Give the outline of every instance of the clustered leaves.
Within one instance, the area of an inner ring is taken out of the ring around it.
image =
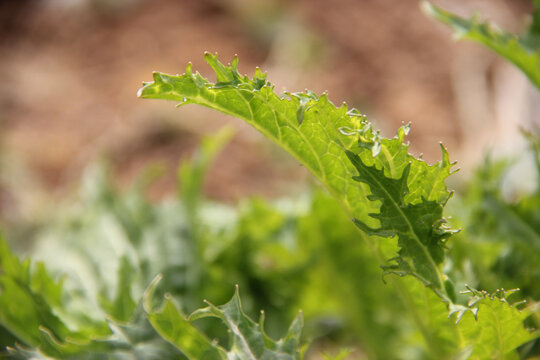
[[[294,320],[285,338],[275,342],[264,333],[264,317],[262,313],[258,325],[244,313],[237,287],[233,298],[226,304],[217,307],[208,302],[208,307],[196,310],[187,319],[182,313],[171,297],[166,295],[164,303],[157,309],[152,310],[151,300],[157,281],[154,282],[147,291],[144,302],[149,321],[161,336],[181,350],[190,359],[218,360],[243,359],[259,359],[298,360],[302,358],[300,343],[300,336],[303,325],[301,312]],[[231,333],[231,343],[229,351],[215,342],[210,340],[196,328],[190,322],[208,317],[219,318]]]
[[[454,166],[442,145],[442,160],[432,165],[409,154],[405,139],[410,127],[402,126],[393,139],[384,138],[358,110],[332,104],[327,94],[319,96],[310,91],[278,95],[259,68],[252,78],[239,74],[237,57],[227,67],[209,52],[204,57],[216,74],[216,83],[208,81],[188,65],[184,75],[154,74],[154,81],[143,85],[139,97],[172,100],[182,104],[198,104],[244,120],[293,155],[329,190],[335,201],[319,192],[313,195],[308,211],[287,212],[255,200],[242,212],[215,205],[207,209],[201,191],[207,167],[232,134],[227,130],[203,141],[199,154],[191,163],[184,163],[179,171],[181,201],[161,207],[143,202],[140,188],[124,199],[106,186],[90,187],[96,211],[86,207],[71,225],[51,234],[79,238],[78,243],[39,242],[33,254],[46,257],[51,252],[63,260],[46,265],[67,267],[52,273],[40,262],[21,261],[0,237],[0,344],[9,346],[4,356],[15,359],[84,359],[301,360],[307,347],[300,345],[304,316],[299,312],[282,339],[275,341],[266,334],[263,312],[258,323],[248,316],[238,290],[225,305],[198,308],[201,294],[223,298],[223,284],[233,279],[245,286],[249,311],[259,306],[272,311],[273,329],[280,329],[292,306],[304,307],[310,336],[342,331],[359,335],[362,350],[369,358],[494,359],[533,354],[538,332],[527,328],[538,309],[510,301],[513,291],[480,292],[462,282],[468,277],[467,266],[476,266],[479,284],[486,283],[486,274],[499,265],[495,260],[475,262],[470,252],[481,247],[481,242],[465,244],[459,234],[454,245],[448,240],[454,233],[443,213],[451,194],[444,185]],[[427,3],[425,7],[430,14],[455,28],[460,35],[483,43],[517,64],[540,89],[539,53],[540,13],[538,6],[527,34],[517,37],[473,20],[467,21]],[[482,187],[480,198],[510,216],[496,225],[518,235],[521,247],[511,244],[507,253],[523,255],[537,246],[535,200],[506,205],[495,189]],[[376,278],[375,262],[383,268],[383,275],[391,274],[392,291]],[[485,208],[471,206],[471,219],[491,221]],[[525,296],[535,295],[534,273],[526,284]],[[218,319],[227,331],[228,344],[212,322]],[[77,282],[68,269],[75,269],[85,282]],[[349,351],[340,351],[334,359],[344,359]],[[415,336],[422,336],[425,345],[419,347]],[[523,261],[524,275],[531,267],[529,262]],[[336,201],[353,222],[337,210]],[[324,322],[328,315],[338,323]],[[219,217],[230,221],[219,225]],[[450,246],[453,258],[446,256]]]
[[[104,358],[121,359],[130,356],[146,359],[173,359],[184,358],[192,360],[261,359],[301,360],[300,334],[302,327],[302,315],[298,314],[285,338],[276,342],[264,333],[263,315],[258,325],[245,314],[241,304],[238,288],[230,302],[218,307],[208,303],[208,307],[197,310],[188,317],[183,314],[170,295],[166,295],[162,305],[156,308],[152,305],[157,284],[160,278],[156,278],[146,291],[139,305],[123,320],[112,317],[97,325],[101,330],[93,329],[87,324],[78,324],[79,331],[70,330],[65,319],[55,314],[50,305],[61,305],[58,300],[62,295],[61,284],[53,280],[40,264],[31,272],[29,260],[22,262],[10,252],[4,240],[0,239],[0,253],[3,272],[0,276],[1,296],[0,320],[2,325],[21,342],[8,349],[7,357],[15,359],[100,359]],[[208,317],[221,319],[232,335],[230,349],[220,346],[217,342],[209,340],[203,332],[194,326],[191,322]]]
[[[450,197],[443,180],[451,173],[451,165],[444,147],[442,161],[431,166],[409,154],[407,145],[403,143],[407,127],[402,128],[394,139],[383,139],[356,110],[349,111],[345,104],[336,108],[325,95],[318,97],[311,92],[277,95],[269,83],[263,83],[264,76],[257,70],[253,81],[237,73],[237,58],[228,68],[218,62],[216,56],[207,53],[204,57],[217,74],[218,81],[214,85],[188,67],[184,75],[174,76],[158,73],[154,73],[154,82],[145,84],[138,95],[145,98],[158,98],[181,101],[179,105],[195,103],[241,118],[291,153],[323,183],[353,217],[358,227],[371,237],[365,239],[371,243],[381,237],[397,237],[399,249],[394,257],[383,259],[378,252],[382,268],[399,275],[411,274],[436,293],[448,306],[451,314],[458,312],[458,320],[462,319],[467,310],[477,311],[479,307],[473,308],[455,303],[457,296],[452,282],[442,271],[446,242],[455,231],[448,228],[442,214],[444,206]],[[481,339],[462,332],[460,326],[455,330],[461,334],[454,346],[460,349],[471,346],[472,354],[480,350],[473,344]],[[521,344],[537,336],[523,329],[523,317],[514,317],[511,328],[523,330],[513,333]],[[482,350],[483,354],[506,354],[512,350],[503,336],[499,336],[496,350]],[[478,317],[477,325],[482,329],[493,328],[494,324],[487,315]],[[517,310],[506,303],[500,310],[500,315]],[[486,297],[485,302],[497,301]]]
[[[257,325],[244,313],[238,290],[227,304],[217,307],[208,303],[209,307],[197,311],[187,317],[174,299],[193,300],[173,286],[173,278],[185,277],[191,292],[199,290],[194,284],[202,281],[203,274],[179,269],[160,252],[149,258],[148,246],[162,248],[195,245],[195,252],[189,255],[202,266],[205,260],[197,254],[204,249],[204,237],[209,235],[209,230],[202,231],[201,220],[193,216],[186,216],[185,212],[203,213],[199,198],[205,172],[209,164],[231,135],[231,130],[225,129],[214,136],[203,139],[198,155],[192,162],[183,164],[181,172],[184,211],[173,209],[171,214],[190,237],[188,241],[183,238],[153,236],[149,240],[145,233],[155,231],[151,218],[162,210],[149,208],[149,204],[141,202],[139,190],[125,199],[111,193],[99,172],[93,175],[97,182],[89,187],[94,191],[86,201],[93,204],[88,212],[75,216],[77,222],[84,221],[99,234],[105,218],[109,223],[104,228],[112,234],[101,243],[88,232],[74,233],[79,238],[77,242],[56,244],[50,239],[44,239],[45,250],[36,249],[35,254],[64,251],[68,254],[64,260],[53,262],[69,273],[73,271],[82,273],[67,275],[58,280],[40,262],[22,261],[11,252],[4,240],[0,239],[0,342],[10,345],[6,357],[16,359],[123,359],[127,356],[144,359],[301,359],[302,355],[299,336],[302,326],[302,316],[298,316],[284,339],[275,341],[265,334],[262,321]],[[192,322],[211,316],[220,318],[233,335],[228,346],[221,345],[206,335],[205,330],[195,327]],[[161,306],[155,306],[157,284],[162,275],[158,276],[142,294],[136,290],[145,284],[152,271],[162,271],[167,277],[163,283],[175,296],[167,293]],[[115,262],[117,269],[116,283],[109,289],[99,289],[96,293],[89,290],[91,282],[104,282],[100,267],[114,268]],[[170,223],[166,216],[159,216],[158,228],[166,233]],[[105,244],[116,248],[127,247],[118,254],[107,254],[102,251]],[[126,245],[118,235],[117,231],[125,231],[131,243]],[[80,272],[86,265],[95,266],[96,274]],[[125,205],[136,203],[138,213],[131,213]],[[74,283],[73,275],[83,276],[84,284]],[[115,228],[110,222],[115,217],[122,230]],[[68,260],[74,256],[79,260],[75,265]],[[216,281],[209,278],[204,278],[214,286]],[[91,235],[88,241],[81,234]],[[93,206],[97,212],[97,219],[92,210]],[[84,257],[76,256],[83,250]]]

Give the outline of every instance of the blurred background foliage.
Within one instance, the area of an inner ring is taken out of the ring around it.
[[[177,111],[160,103],[136,100],[135,91],[153,69],[177,74],[189,59],[205,76],[201,53],[218,51],[223,60],[238,54],[242,59],[241,70],[262,66],[279,91],[308,88],[318,93],[328,90],[332,100],[360,108],[388,135],[403,122],[412,122],[411,149],[431,161],[439,156],[437,141],[443,141],[464,170],[450,180],[457,191],[448,211],[455,226],[465,229],[448,245],[454,262],[445,264],[446,270],[473,287],[488,290],[520,287],[519,299],[540,299],[540,228],[539,143],[533,129],[538,125],[540,97],[519,71],[477,46],[451,43],[448,30],[421,15],[416,1],[348,1],[152,0],[8,0],[0,3],[0,221],[3,234],[17,251],[45,261],[56,277],[67,273],[64,281],[73,309],[95,309],[85,315],[92,320],[102,319],[104,310],[122,320],[137,304],[118,305],[111,290],[121,283],[133,284],[129,290],[136,300],[158,272],[164,275],[161,286],[180,300],[186,313],[200,307],[204,298],[217,305],[228,301],[238,283],[247,313],[254,318],[264,308],[268,334],[280,336],[301,307],[306,318],[305,339],[317,339],[311,351],[355,347],[352,358],[409,359],[430,358],[429,351],[398,300],[395,288],[386,284],[371,252],[357,238],[357,230],[340,208],[291,158],[238,121],[193,107]],[[435,3],[465,15],[476,9],[506,28],[520,29],[532,8],[530,1],[440,1]],[[211,321],[199,325],[219,339],[223,330]],[[211,139],[202,136],[214,132],[225,123],[232,127]],[[12,343],[11,335],[0,328],[0,345]],[[519,127],[533,131],[520,135]]]

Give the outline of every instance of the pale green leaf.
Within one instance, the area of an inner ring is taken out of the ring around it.
[[[317,96],[311,92],[277,95],[258,69],[253,79],[237,74],[237,58],[229,68],[218,62],[217,57],[206,53],[205,58],[216,73],[217,83],[213,84],[188,67],[185,75],[175,76],[155,72],[154,82],[145,84],[139,92],[140,97],[176,100],[181,104],[196,103],[242,119],[287,150],[303,164],[326,186],[365,233],[382,237],[397,237],[399,249],[393,263],[384,263],[386,269],[399,275],[412,274],[446,301],[451,310],[461,309],[461,318],[476,309],[452,304],[455,300],[454,286],[441,271],[446,239],[453,233],[442,216],[443,208],[450,196],[444,181],[451,172],[451,165],[446,149],[442,148],[443,160],[431,166],[409,154],[404,139],[409,127],[402,127],[395,138],[385,139],[372,129],[371,124],[356,110],[348,110],[346,106],[336,107],[328,99],[327,95]],[[431,357],[466,357],[473,344],[491,349],[495,346],[478,337],[468,343],[464,341],[455,324],[448,318],[446,306],[430,293],[422,293],[418,287],[405,282],[409,286],[398,285],[427,344]],[[228,318],[225,313],[238,314],[239,303],[232,301],[225,307],[210,307],[195,313],[196,317],[213,315],[221,318],[227,323],[234,324],[235,317]],[[504,321],[505,314],[494,311],[492,321],[481,321],[476,324],[481,333],[494,333],[497,321]],[[238,337],[233,348],[241,348],[250,343],[257,344],[257,338],[251,339],[233,331]],[[510,351],[531,338],[520,337],[517,341],[506,342],[505,351]],[[523,318],[518,318],[513,333],[518,329],[523,330]],[[248,328],[255,328],[254,322]]]
[[[266,335],[264,331],[264,314],[262,314],[259,323],[256,323],[252,320],[244,313],[237,288],[233,298],[226,304],[219,306],[215,306],[211,304],[206,308],[198,310],[190,315],[190,321],[208,317],[216,317],[223,321],[230,332],[231,336],[231,347],[228,351],[227,355],[227,359],[232,360],[301,360],[302,354],[300,344],[300,337],[303,325],[303,320],[302,313],[299,313],[291,325],[285,337],[277,341],[275,341]]]
[[[118,278],[115,298],[111,302],[105,298],[102,298],[102,305],[109,315],[116,320],[126,322],[130,320],[133,315],[137,305],[132,296],[132,287],[134,280],[134,269],[126,256],[123,256],[120,261],[120,265],[118,271]]]
[[[524,327],[523,321],[531,315],[531,308],[527,308],[521,311],[507,301],[508,292],[499,289],[496,293],[490,294],[483,292],[474,291],[470,303],[473,311],[467,311],[459,320],[458,327],[464,348],[469,349],[470,355],[469,359],[490,359],[509,358],[518,347],[540,336],[538,331],[529,330]]]
[[[59,341],[51,332],[44,328],[41,329],[41,343],[39,348],[31,348],[17,344],[8,350],[8,359],[62,359],[85,360],[97,360],[101,359],[122,360],[128,358],[151,360],[172,360],[185,359],[182,353],[158,334],[149,322],[140,305],[129,323],[120,323],[110,319],[109,324],[111,332],[108,336],[89,336],[85,339],[66,339],[66,341]]]
[[[40,327],[45,326],[59,338],[64,338],[69,332],[66,326],[56,315],[48,302],[50,298],[54,303],[59,301],[58,291],[61,287],[60,283],[55,283],[40,265],[33,277],[29,260],[22,261],[10,251],[6,242],[0,236],[0,324],[27,345],[37,346],[40,342]]]
[[[198,149],[196,151],[191,160],[182,162],[179,169],[179,178],[180,184],[179,189],[180,195],[189,215],[196,215],[197,203],[200,199],[205,178],[207,172],[209,167],[213,162],[215,158],[231,139],[234,134],[232,128],[225,127],[221,129],[213,136],[207,136],[202,139]]]
[[[326,94],[319,97],[311,92],[277,95],[258,69],[252,79],[237,73],[237,58],[229,68],[220,63],[215,56],[208,53],[204,57],[217,74],[217,84],[210,83],[188,66],[184,75],[174,76],[154,72],[154,82],[145,84],[139,91],[140,97],[176,100],[181,104],[196,103],[242,119],[287,150],[312,172],[344,206],[345,210],[365,226],[364,230],[381,227],[380,219],[370,215],[382,212],[377,199],[370,197],[372,191],[368,184],[355,182],[352,177],[358,173],[346,154],[347,150],[357,155],[363,164],[380,169],[380,175],[394,179],[403,179],[403,184],[408,190],[403,199],[403,206],[418,204],[428,201],[443,205],[450,196],[443,181],[450,173],[451,165],[444,150],[442,162],[430,166],[408,154],[408,146],[403,143],[408,127],[404,126],[393,139],[384,139],[356,109],[348,110],[345,104],[338,108],[331,103]],[[432,227],[432,232],[440,232],[442,236],[430,238],[437,242],[429,245],[425,242],[417,242],[415,251],[404,250],[403,254],[411,257],[422,256],[416,264],[411,264],[408,258],[401,257],[401,270],[419,277],[446,299],[454,298],[452,294],[448,294],[440,267],[443,242],[439,241],[449,233],[443,227],[445,220],[434,215],[425,226]],[[413,234],[406,238],[400,238],[402,245],[423,235]],[[397,235],[394,230],[377,233],[384,236]],[[409,169],[406,177],[401,176],[405,168]],[[418,230],[410,227],[410,231]]]
[[[462,38],[474,41],[482,44],[506,59],[511,62],[523,72],[536,87],[540,89],[540,20],[540,9],[537,7],[533,16],[533,20],[529,32],[522,35],[517,35],[507,32],[485,22],[479,21],[477,17],[466,19],[444,10],[434,5],[427,1],[422,3],[425,13],[441,22],[450,26],[454,31],[457,38]]]
[[[243,311],[237,288],[235,295],[228,303],[220,306],[209,305],[208,307],[197,310],[188,317],[185,316],[174,302],[171,297],[167,295],[163,304],[157,309],[152,308],[153,295],[159,276],[148,289],[144,299],[146,313],[151,324],[161,336],[175,346],[191,360],[301,360],[300,336],[303,325],[301,314],[294,320],[286,336],[278,341],[274,341],[264,333],[263,316],[258,324],[249,318]],[[208,317],[216,317],[223,321],[231,336],[231,344],[229,349],[225,349],[207,338],[205,334],[191,324],[195,320]]]
[[[153,309],[151,304],[156,285],[160,278],[158,276],[147,290],[144,297],[144,306],[148,319],[156,331],[165,339],[177,348],[191,360],[226,360],[225,350],[213,343],[202,333],[189,322],[170,296],[166,296],[164,303],[157,309]]]

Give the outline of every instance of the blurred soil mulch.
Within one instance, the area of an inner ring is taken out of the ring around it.
[[[40,177],[46,189],[61,189],[76,182],[83,167],[102,153],[111,158],[120,183],[130,182],[148,164],[159,160],[167,166],[167,174],[154,191],[157,198],[175,188],[175,172],[180,158],[192,152],[199,137],[231,122],[239,129],[239,134],[220,156],[209,177],[207,189],[211,197],[230,201],[251,193],[272,196],[294,192],[288,184],[306,178],[305,171],[281,152],[261,141],[261,137],[239,121],[202,109],[187,107],[180,112],[171,104],[137,99],[135,93],[142,80],[150,80],[152,69],[180,74],[189,60],[204,75],[211,75],[202,58],[203,51],[218,52],[225,62],[238,53],[242,72],[251,73],[254,66],[263,65],[277,89],[328,91],[336,104],[344,100],[368,114],[389,137],[402,122],[413,122],[411,138],[415,151],[424,152],[429,160],[438,158],[438,140],[452,147],[460,143],[461,130],[456,120],[451,80],[452,44],[446,32],[420,13],[416,0],[399,1],[301,0],[294,2],[281,1],[215,0],[193,1],[188,0],[58,1],[21,0],[2,2],[0,8],[0,136],[3,156],[14,157],[26,164]],[[528,10],[524,1],[516,1],[512,7],[518,15]],[[0,208],[7,190],[0,191]]]

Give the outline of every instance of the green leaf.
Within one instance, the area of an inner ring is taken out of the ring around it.
[[[417,346],[423,340],[425,346],[421,350],[425,353],[425,357],[436,359],[448,359],[452,358],[461,350],[462,346],[460,339],[457,333],[455,321],[449,317],[447,307],[436,294],[428,289],[415,279],[408,277],[396,281],[398,289],[403,300],[407,305],[406,309],[415,320],[416,327],[410,330],[408,336],[415,336],[416,341],[412,343]],[[404,287],[408,291],[402,291]]]
[[[140,310],[134,311],[130,293],[130,274],[131,268],[124,258],[120,270],[120,284],[114,301],[110,304],[113,317],[117,318],[132,319],[129,324],[110,319],[107,325],[104,318],[101,322],[90,321],[83,322],[84,316],[75,312],[65,313],[74,308],[66,308],[62,301],[63,297],[61,282],[55,282],[41,263],[32,264],[27,260],[22,262],[9,249],[5,241],[0,238],[0,326],[0,332],[6,329],[13,335],[8,357],[16,359],[54,358],[61,359],[101,359],[105,357],[113,359],[124,359],[128,352],[139,358],[150,359],[178,359],[181,353],[164,341],[152,328]],[[66,325],[64,318],[68,319],[77,327],[74,331]]]
[[[317,96],[311,92],[276,95],[271,85],[257,72],[253,79],[238,74],[236,58],[229,68],[218,62],[216,56],[206,54],[205,58],[216,73],[217,83],[213,84],[187,67],[186,74],[178,76],[154,73],[154,82],[145,84],[139,92],[139,97],[178,100],[181,104],[196,103],[242,119],[287,150],[311,171],[330,191],[365,233],[377,237],[391,237],[389,244],[397,237],[398,253],[388,262],[381,261],[382,256],[391,246],[380,247],[375,253],[386,269],[399,275],[412,274],[442,297],[452,311],[458,311],[461,318],[477,309],[453,304],[456,298],[453,285],[441,270],[447,238],[454,232],[448,228],[442,215],[443,209],[450,196],[444,181],[451,173],[452,164],[444,147],[442,161],[431,165],[410,155],[404,139],[409,127],[403,126],[393,139],[384,139],[356,109],[348,110],[346,106],[336,107],[328,99],[328,95]],[[455,324],[447,316],[446,306],[438,301],[434,295],[408,281],[396,282],[428,346],[431,358],[448,357],[461,352],[460,356],[466,356],[470,345],[492,349],[496,345],[479,336],[466,343]],[[234,299],[226,306],[209,308],[195,312],[194,317],[215,315],[234,328],[235,322],[242,319],[239,301]],[[240,331],[233,331],[233,348],[250,349],[246,344],[261,344],[260,337],[251,338]],[[480,332],[493,333],[498,321],[504,321],[505,314],[494,311],[493,321],[481,320],[476,325]],[[515,341],[508,342],[508,352],[531,338],[520,337]],[[511,331],[523,330],[523,318],[519,317]],[[244,327],[252,335],[255,323]]]
[[[324,360],[346,360],[347,357],[355,351],[348,349],[342,349],[335,355],[333,355],[323,354]]]
[[[347,150],[358,155],[366,166],[376,166],[386,178],[400,179],[404,170],[408,168],[411,175],[404,178],[409,191],[404,198],[405,204],[420,204],[426,201],[444,204],[449,196],[444,180],[450,173],[451,164],[444,150],[442,162],[429,166],[423,161],[415,158],[408,153],[408,145],[403,144],[404,137],[408,130],[407,126],[402,127],[394,139],[383,139],[378,132],[373,131],[371,124],[355,109],[350,110],[344,105],[337,107],[331,103],[326,94],[319,97],[309,91],[302,93],[286,93],[279,97],[258,69],[252,79],[237,73],[237,58],[229,68],[221,64],[215,56],[207,53],[204,57],[216,73],[218,83],[212,84],[188,66],[184,75],[174,76],[154,72],[154,82],[145,84],[139,91],[139,96],[180,101],[180,105],[194,103],[209,107],[244,120],[292,154],[320,180],[340,202],[347,212],[368,228],[381,228],[380,219],[370,216],[381,211],[379,202],[370,197],[372,191],[368,184],[359,183],[351,178],[358,172],[346,154]],[[430,244],[420,243],[421,251],[403,251],[408,256],[422,255],[424,259],[418,261],[423,267],[418,266],[400,267],[409,271],[422,270],[416,275],[428,282],[431,287],[448,300],[454,296],[447,294],[442,272],[440,268],[441,254],[434,250],[442,248],[442,242]],[[440,240],[449,233],[441,227],[445,220],[432,218],[436,224],[426,224],[427,227],[434,225],[434,232],[441,231],[442,236],[430,240]],[[409,239],[403,239],[402,246]],[[416,238],[412,234],[407,238]]]
[[[190,161],[186,161],[181,164],[179,170],[179,178],[180,184],[179,191],[182,200],[187,209],[188,215],[196,215],[197,203],[200,199],[205,177],[209,167],[223,148],[230,140],[234,134],[233,128],[225,127],[212,136],[205,136],[202,140],[198,148]]]
[[[319,189],[314,195],[312,208],[301,218],[300,253],[310,256],[312,265],[304,273],[306,278],[302,288],[298,292],[301,299],[297,307],[302,308],[306,321],[305,336],[317,338],[321,334],[330,334],[334,338],[354,336],[355,341],[342,344],[347,347],[353,344],[359,348],[358,352],[370,358],[388,359],[397,357],[410,348],[418,349],[423,346],[420,336],[409,341],[411,330],[415,328],[412,322],[411,309],[404,307],[403,299],[397,291],[397,287],[408,278],[387,278],[386,285],[381,279],[381,271],[377,259],[370,248],[363,243],[355,240],[358,235],[358,229],[340,208],[339,204],[324,191]],[[412,298],[420,300],[423,294],[427,293],[436,299],[438,306],[444,310],[445,306],[436,295],[415,279],[410,278],[410,283],[418,283],[419,294],[407,287],[407,293]],[[417,305],[411,302],[411,308],[422,312],[426,304]],[[388,241],[397,248],[397,241]],[[431,337],[430,345],[437,345]],[[442,316],[446,318],[447,312],[443,310]],[[435,326],[428,326],[430,332]],[[318,325],[315,329],[314,322]]]
[[[537,6],[533,14],[533,21],[528,32],[522,35],[517,35],[506,32],[486,22],[481,22],[475,17],[468,19],[463,18],[442,9],[434,5],[427,1],[423,1],[422,7],[427,15],[441,22],[450,26],[454,31],[457,38],[462,38],[471,40],[482,44],[492,50],[512,63],[521,70],[538,89],[540,89],[540,10]]]
[[[204,232],[201,225],[201,201],[203,197],[203,187],[205,178],[209,168],[214,161],[216,157],[227,144],[234,135],[232,128],[224,127],[215,134],[203,137],[198,148],[190,161],[185,161],[181,163],[178,173],[179,185],[179,194],[185,211],[185,215],[187,222],[187,231],[186,236],[190,239],[185,244],[186,257],[191,259],[191,264],[186,269],[186,282],[191,291],[196,291],[201,282],[201,277],[204,271],[201,267],[203,260]]]
[[[252,321],[243,311],[237,289],[232,299],[227,303],[219,307],[211,304],[206,308],[197,310],[187,318],[175,304],[170,295],[166,295],[163,303],[157,310],[152,307],[153,296],[159,276],[148,289],[144,298],[145,308],[149,321],[159,334],[185,354],[191,360],[301,360],[300,336],[303,325],[301,314],[294,320],[286,336],[278,341],[274,341],[264,333],[262,315],[259,324]],[[210,340],[199,330],[190,323],[205,317],[216,317],[223,321],[231,335],[231,345],[229,350],[224,349],[215,342]]]
[[[0,327],[0,359],[1,357],[1,349],[5,349],[8,346],[14,345],[17,340],[8,330],[1,326]]]
[[[469,359],[489,359],[506,358],[520,346],[527,342],[540,337],[539,331],[527,330],[523,325],[524,320],[532,314],[533,309],[529,307],[521,311],[515,306],[510,305],[507,299],[512,291],[499,290],[493,294],[472,290],[473,296],[470,301],[470,305],[475,311],[467,311],[462,317],[458,317],[458,327],[464,347],[471,353]]]
[[[370,214],[380,222],[380,228],[371,228],[360,220],[354,220],[359,228],[371,235],[376,235],[384,237],[398,236],[400,249],[398,258],[396,258],[397,265],[385,267],[391,272],[412,274],[420,279],[425,285],[433,288],[444,299],[446,295],[445,283],[446,280],[438,269],[444,258],[444,251],[445,241],[453,232],[444,227],[445,220],[441,217],[446,200],[441,202],[422,199],[422,202],[412,204],[406,202],[405,198],[409,194],[408,179],[410,172],[410,163],[405,167],[400,178],[396,179],[386,177],[382,169],[377,169],[375,165],[369,167],[354,153],[347,151],[349,158],[358,171],[358,175],[352,178],[357,181],[368,184],[372,193],[369,197],[370,201],[381,201],[379,213]]]
[[[166,295],[164,303],[157,310],[152,307],[151,303],[153,299],[153,295],[160,277],[157,277],[146,291],[143,302],[148,319],[156,331],[165,339],[181,351],[191,360],[223,360],[227,359],[224,349],[213,343],[187,320],[185,316],[174,303],[170,295]]]
[[[67,339],[63,342],[58,340],[47,329],[42,329],[40,349],[17,345],[8,350],[8,359],[79,359],[90,360],[109,359],[120,360],[128,358],[151,360],[170,360],[185,359],[180,351],[169,343],[158,334],[149,322],[143,309],[139,306],[129,323],[122,323],[111,319],[108,324],[111,331],[109,336],[89,337],[83,340]]]
[[[133,300],[131,292],[135,274],[134,269],[125,255],[121,259],[118,271],[118,278],[116,291],[116,295],[113,301],[109,301],[103,297],[102,300],[102,305],[107,312],[109,316],[112,316],[116,320],[126,322],[131,319],[137,306],[136,302]]]
[[[0,236],[0,324],[21,341],[28,345],[37,346],[40,342],[40,327],[46,327],[59,338],[64,338],[69,333],[68,329],[53,311],[49,302],[58,305],[60,296],[61,284],[55,283],[47,273],[42,265],[38,265],[36,270],[32,273],[29,259],[21,262],[10,250],[6,242]]]
[[[139,92],[139,96],[146,98],[157,98],[175,100],[185,103],[197,103],[245,120],[271,139],[275,141],[297,158],[321,180],[330,182],[330,189],[337,193],[349,192],[344,201],[363,197],[364,193],[358,186],[349,188],[351,166],[344,154],[344,149],[354,146],[357,142],[356,136],[346,136],[338,130],[342,126],[358,127],[362,124],[360,118],[348,116],[346,107],[337,108],[331,104],[326,95],[319,98],[305,94],[295,94],[281,98],[274,93],[270,84],[261,82],[265,77],[257,74],[253,80],[238,74],[235,65],[237,61],[233,61],[233,67],[224,67],[213,55],[206,53],[205,58],[214,69],[218,77],[218,83],[212,84],[197,73],[193,73],[189,65],[186,70],[186,74],[179,76],[172,76],[160,73],[154,73],[154,82],[145,85]],[[298,124],[297,111],[303,101],[306,109],[302,125]],[[228,73],[231,80],[231,85],[223,85],[222,73]],[[368,215],[368,210],[356,205],[355,213]],[[349,201],[351,210],[355,202]]]
[[[227,359],[250,360],[301,360],[302,356],[300,344],[300,337],[303,325],[303,320],[302,313],[299,313],[291,325],[285,337],[277,341],[273,340],[264,333],[264,313],[261,313],[260,323],[256,323],[245,314],[242,307],[237,287],[233,298],[226,304],[219,306],[215,306],[210,303],[208,307],[196,311],[189,316],[190,321],[208,317],[216,317],[223,321],[230,332],[231,336],[231,347],[227,354]]]
[[[462,247],[461,253],[468,256],[468,260],[475,268],[476,282],[470,285],[483,289],[510,288],[520,287],[520,294],[526,299],[540,299],[540,269],[538,265],[540,261],[540,187],[535,192],[519,194],[510,198],[504,195],[502,190],[505,179],[522,175],[515,172],[508,161],[495,161],[488,156],[477,169],[467,185],[467,191],[462,198],[463,203],[455,213],[455,217],[464,221],[468,240]],[[483,256],[477,256],[480,247],[484,247]]]

